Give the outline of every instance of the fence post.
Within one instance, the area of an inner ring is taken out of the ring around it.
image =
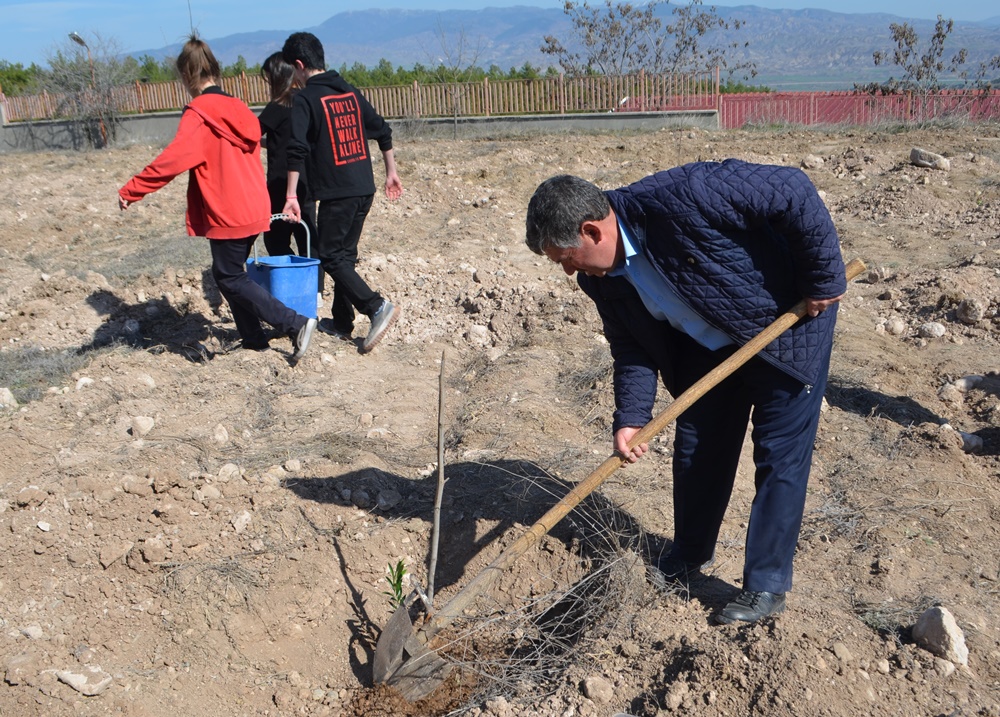
[[[720,116],[720,126],[721,124],[722,98],[721,95],[720,72],[720,67],[716,65],[713,72],[713,90],[716,100],[717,111]]]
[[[564,73],[560,73],[557,87],[558,93],[559,110],[560,114],[566,114],[565,82],[565,77]]]
[[[417,80],[414,80],[412,85],[414,98],[413,102],[415,117],[421,117],[420,96],[419,88]]]
[[[488,76],[484,78],[483,82],[484,90],[484,110],[487,117],[491,116],[491,106],[490,95],[489,80]]]

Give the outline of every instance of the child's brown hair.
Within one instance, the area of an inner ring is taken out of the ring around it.
[[[176,68],[182,80],[193,96],[198,94],[202,85],[207,81],[218,83],[221,78],[221,70],[218,62],[208,45],[196,35],[192,34],[182,49],[176,60]]]

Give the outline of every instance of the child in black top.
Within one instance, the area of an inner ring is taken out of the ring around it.
[[[260,113],[259,121],[267,158],[267,184],[271,214],[282,213],[285,204],[287,184],[287,148],[291,133],[291,110],[294,91],[293,84],[294,68],[284,61],[280,52],[275,52],[266,59],[261,68],[261,74],[270,89],[270,101]],[[264,242],[269,256],[292,255],[291,238],[294,233],[299,256],[307,256],[307,244],[305,227],[288,222],[274,221],[270,230],[264,233]],[[302,171],[299,177],[296,194],[301,200],[301,221],[308,229],[312,242],[316,242],[315,204],[309,200],[306,171]],[[314,247],[310,256],[315,257],[317,253]],[[320,288],[324,282],[320,271]]]
[[[390,127],[361,93],[334,71],[326,71],[322,44],[315,35],[299,31],[287,39],[282,50],[284,60],[295,67],[295,78],[302,88],[292,100],[292,134],[288,149],[288,180],[284,213],[299,217],[300,207],[296,187],[298,177],[308,163],[311,195],[319,201],[318,224],[318,253],[324,269],[334,281],[333,319],[323,319],[318,326],[326,332],[349,339],[354,329],[355,309],[369,317],[371,325],[361,347],[362,352],[371,351],[398,317],[400,309],[371,289],[356,270],[360,235],[375,193],[369,140],[377,141],[385,166],[385,191],[390,200],[398,199],[404,191],[395,166]]]

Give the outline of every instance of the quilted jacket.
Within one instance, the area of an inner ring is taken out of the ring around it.
[[[732,159],[721,163],[707,162],[694,163],[653,174],[629,186],[606,193],[617,218],[628,229],[666,281],[698,315],[742,346],[802,298],[825,299],[841,295],[847,287],[837,233],[826,207],[807,176],[796,168],[754,164]],[[652,317],[625,276],[597,277],[577,274],[580,287],[596,302],[613,355],[616,407],[613,428],[644,425],[651,418],[659,374],[672,392],[671,326]],[[820,349],[831,344],[837,311],[835,305],[815,318],[804,318],[763,350],[761,357],[808,386],[816,382],[820,369]]]

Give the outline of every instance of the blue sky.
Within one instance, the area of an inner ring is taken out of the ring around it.
[[[526,5],[559,9],[563,0],[284,0],[83,0],[72,2],[65,0],[0,0],[0,60],[29,65],[32,61],[43,65],[56,48],[66,46],[68,33],[75,31],[91,41],[96,33],[116,41],[122,51],[129,52],[162,47],[182,40],[189,31],[189,3],[194,25],[205,39],[220,38],[231,34],[266,29],[285,29],[292,31],[315,25],[340,12],[367,8],[431,10],[464,9]],[[883,12],[906,18],[935,18],[939,13],[958,21],[974,21],[1000,15],[996,0],[963,0],[958,3],[935,0],[730,0],[713,3],[721,7],[744,5],[787,9],[819,8],[848,13]],[[592,5],[601,5],[603,0],[591,0]]]

